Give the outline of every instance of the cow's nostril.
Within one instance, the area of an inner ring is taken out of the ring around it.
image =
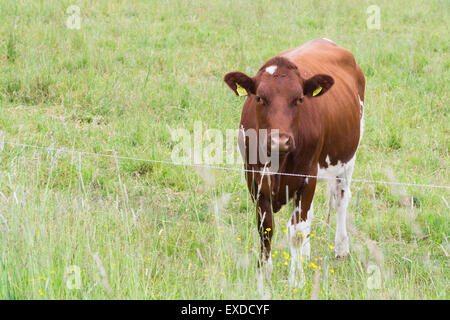
[[[289,141],[290,139],[287,137],[281,137],[279,141],[279,151],[284,152],[288,151],[289,149],[290,144]]]
[[[288,147],[289,146],[291,145],[291,138],[289,137],[287,137],[285,143]]]
[[[273,147],[277,148],[279,152],[289,152],[292,147],[293,142],[292,138],[288,135],[281,135],[277,138],[271,137],[271,142]]]

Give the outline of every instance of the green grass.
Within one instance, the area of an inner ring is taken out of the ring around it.
[[[353,178],[449,185],[449,9],[449,1],[255,1],[86,1],[23,1],[5,0],[0,2],[0,131],[4,140],[107,154],[169,160],[174,145],[167,127],[192,129],[194,123],[202,120],[204,127],[222,129],[237,128],[243,100],[234,96],[221,80],[226,71],[237,70],[253,75],[268,58],[313,38],[326,37],[352,51],[366,75],[365,129]],[[256,287],[257,238],[255,222],[255,209],[239,173],[114,159],[22,148],[5,144],[0,151],[0,299],[100,299],[107,298],[160,299],[259,299]],[[335,215],[326,226],[325,185],[319,185],[315,201],[316,217],[313,223],[312,257],[320,268],[318,299],[449,299],[448,237],[449,210],[443,199],[450,203],[448,190],[353,183],[349,217],[352,256],[345,260],[335,260],[329,247],[334,241]],[[310,299],[312,294],[315,270],[306,266],[307,285],[296,293],[287,287],[288,272],[282,251],[289,252],[284,232],[290,208],[285,207],[276,217],[272,297],[276,299]],[[81,30],[66,29],[66,8],[74,3],[81,8]],[[375,3],[381,8],[381,30],[368,30],[366,8]],[[81,289],[68,289],[64,271],[74,265],[81,269]],[[376,265],[381,271],[381,289],[369,289],[369,265]],[[101,259],[100,267],[93,256]]]

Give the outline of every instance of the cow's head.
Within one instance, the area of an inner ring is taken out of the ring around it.
[[[304,79],[300,74],[295,64],[283,57],[275,57],[266,62],[252,79],[242,72],[236,71],[228,73],[224,76],[224,80],[231,89],[238,95],[248,95],[248,103],[254,104],[256,111],[256,116],[257,130],[262,129],[267,129],[268,135],[268,142],[271,142],[272,147],[278,148],[279,154],[285,154],[292,151],[296,148],[295,134],[299,128],[299,122],[302,106],[308,107],[310,100],[322,95],[331,88],[334,83],[333,78],[327,75],[321,74],[315,75],[308,79]],[[271,136],[270,131],[278,128],[278,139],[275,135]]]

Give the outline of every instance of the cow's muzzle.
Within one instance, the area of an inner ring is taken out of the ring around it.
[[[291,151],[295,148],[295,145],[294,140],[292,136],[288,134],[280,134],[277,136],[271,136],[270,140],[271,142],[271,146],[272,150],[276,151],[276,150],[281,154],[285,154]]]

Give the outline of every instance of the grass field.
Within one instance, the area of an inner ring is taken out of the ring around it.
[[[221,80],[226,71],[240,70],[252,76],[269,57],[314,38],[325,37],[352,51],[366,76],[365,127],[353,178],[445,185],[449,183],[449,15],[449,1],[226,1],[55,1],[0,1],[0,299],[257,299],[256,266],[259,243],[255,223],[255,211],[240,173],[115,159],[13,146],[2,141],[148,159],[170,160],[174,145],[168,127],[192,130],[194,122],[201,121],[205,128],[229,129],[238,127],[243,99],[235,96]],[[288,288],[288,244],[284,230],[292,208],[286,207],[275,216],[273,299],[449,299],[449,190],[361,183],[354,182],[349,210],[350,258],[336,261],[330,248],[334,240],[335,217],[326,225],[325,185],[319,184],[315,200],[316,215],[313,225],[312,255],[316,268],[306,265],[306,286],[298,289]],[[368,29],[366,8],[374,4],[380,7],[380,29]],[[80,7],[80,30],[66,27],[69,5]],[[78,290],[67,284],[80,275]]]

